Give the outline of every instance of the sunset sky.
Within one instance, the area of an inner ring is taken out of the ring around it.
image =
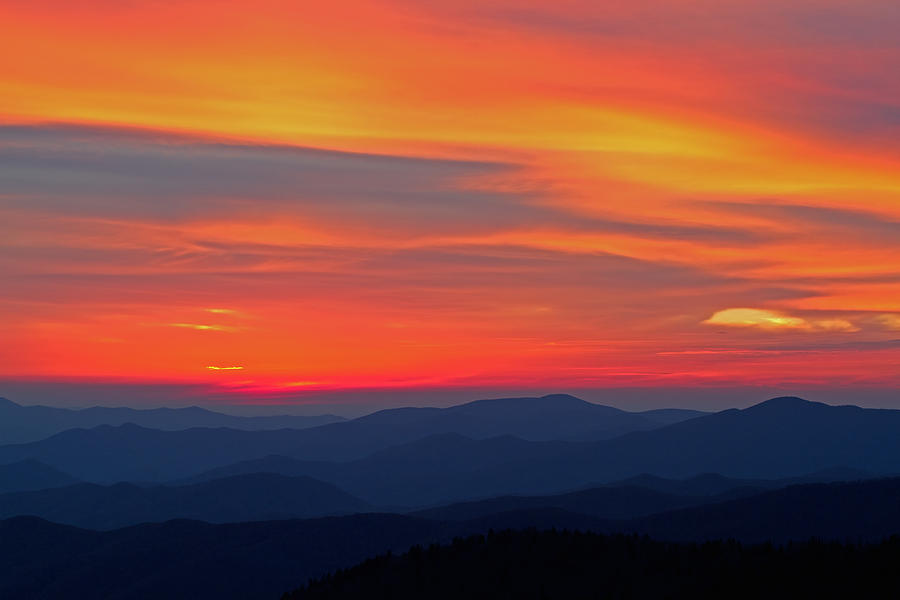
[[[742,388],[900,391],[900,4],[895,0],[638,0],[622,2],[524,0],[237,1],[0,0],[0,397],[4,382],[185,386],[228,402],[299,403],[315,392],[404,388],[428,393],[449,389]]]

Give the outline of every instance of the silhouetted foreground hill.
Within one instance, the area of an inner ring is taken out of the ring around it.
[[[22,443],[39,440],[68,429],[96,427],[102,425],[118,425],[132,423],[145,427],[164,430],[179,430],[197,427],[225,427],[248,430],[263,430],[288,428],[302,429],[345,420],[335,415],[295,416],[290,415],[245,417],[224,414],[197,407],[178,408],[136,409],[124,407],[92,407],[78,410],[44,406],[23,406],[0,397],[0,444]]]
[[[193,519],[216,523],[302,518],[355,513],[371,510],[369,505],[329,484],[306,477],[287,477],[269,474],[253,474],[220,479],[193,485],[141,487],[126,483],[103,486],[92,484],[82,484],[38,491],[12,493],[0,495],[0,518],[24,515],[36,516],[58,523],[93,529],[111,529],[148,522],[160,522],[175,519]]]
[[[856,598],[889,596],[900,587],[900,572],[895,568],[900,556],[900,537],[874,545],[858,546],[810,542],[777,549],[770,546],[744,546],[736,542],[721,542],[698,545],[679,545],[631,536],[609,536],[587,533],[530,530],[500,532],[454,540],[450,545],[413,548],[401,556],[383,555],[316,581],[306,587],[283,595],[282,600],[330,600],[388,598],[395,600],[516,598],[525,600],[703,598],[807,598],[811,597]]]
[[[300,521],[274,521],[219,525],[190,521],[175,521],[131,527],[107,532],[99,532],[55,524],[32,517],[21,517],[0,522],[0,598],[7,600],[91,600],[110,599],[155,600],[220,599],[249,600],[278,598],[283,591],[303,585],[308,579],[388,550],[401,551],[416,543],[428,543],[457,534],[458,530],[438,523],[394,515],[361,515]]]
[[[19,491],[38,490],[75,484],[79,480],[57,469],[34,460],[29,459],[13,463],[0,465],[0,494]]]

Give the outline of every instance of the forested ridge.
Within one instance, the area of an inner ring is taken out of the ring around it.
[[[510,530],[454,539],[449,545],[414,546],[402,555],[385,554],[310,582],[306,587],[284,594],[281,600],[397,599],[456,599],[460,598],[557,600],[572,599],[740,598],[869,597],[893,597],[900,592],[900,537],[895,536],[878,543],[867,544],[809,541],[803,543],[746,545],[735,541],[719,541],[696,544],[666,543],[635,535],[606,535],[568,531]]]

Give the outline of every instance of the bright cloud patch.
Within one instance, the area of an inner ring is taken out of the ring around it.
[[[185,323],[171,323],[170,326],[180,328],[191,329],[200,331],[234,332],[235,328],[226,326],[205,324]]]
[[[900,331],[900,315],[894,314],[884,314],[879,316],[876,320],[881,325],[886,329],[893,331]]]
[[[769,310],[749,308],[732,308],[716,312],[703,323],[714,325],[720,325],[738,327],[750,327],[768,330],[833,331],[842,331],[847,332],[858,331],[858,327],[845,319],[810,320]]]

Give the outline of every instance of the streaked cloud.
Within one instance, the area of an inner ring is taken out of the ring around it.
[[[774,331],[783,330],[849,332],[859,331],[859,327],[844,319],[806,319],[770,310],[750,308],[732,308],[719,311],[704,321],[705,324],[733,327],[746,327]]]
[[[900,331],[900,314],[884,314],[876,317],[875,321],[888,330],[893,331]]]
[[[231,332],[236,331],[236,328],[227,326],[208,324],[180,323],[172,323],[168,326],[179,328],[190,329],[200,331]]]
[[[4,340],[0,376],[133,378],[226,385],[214,371],[252,364],[252,381],[228,377],[229,392],[264,395],[393,386],[582,386],[772,384],[896,386],[896,315],[900,309],[900,79],[886,75],[900,71],[900,9],[890,0],[700,1],[651,0],[617,3],[500,0],[492,3],[347,0],[306,6],[262,0],[248,21],[246,7],[199,0],[188,3],[55,2],[52,10],[22,1],[5,8],[0,54],[16,57],[0,78],[0,319]],[[803,366],[811,353],[822,363],[816,374]]]

